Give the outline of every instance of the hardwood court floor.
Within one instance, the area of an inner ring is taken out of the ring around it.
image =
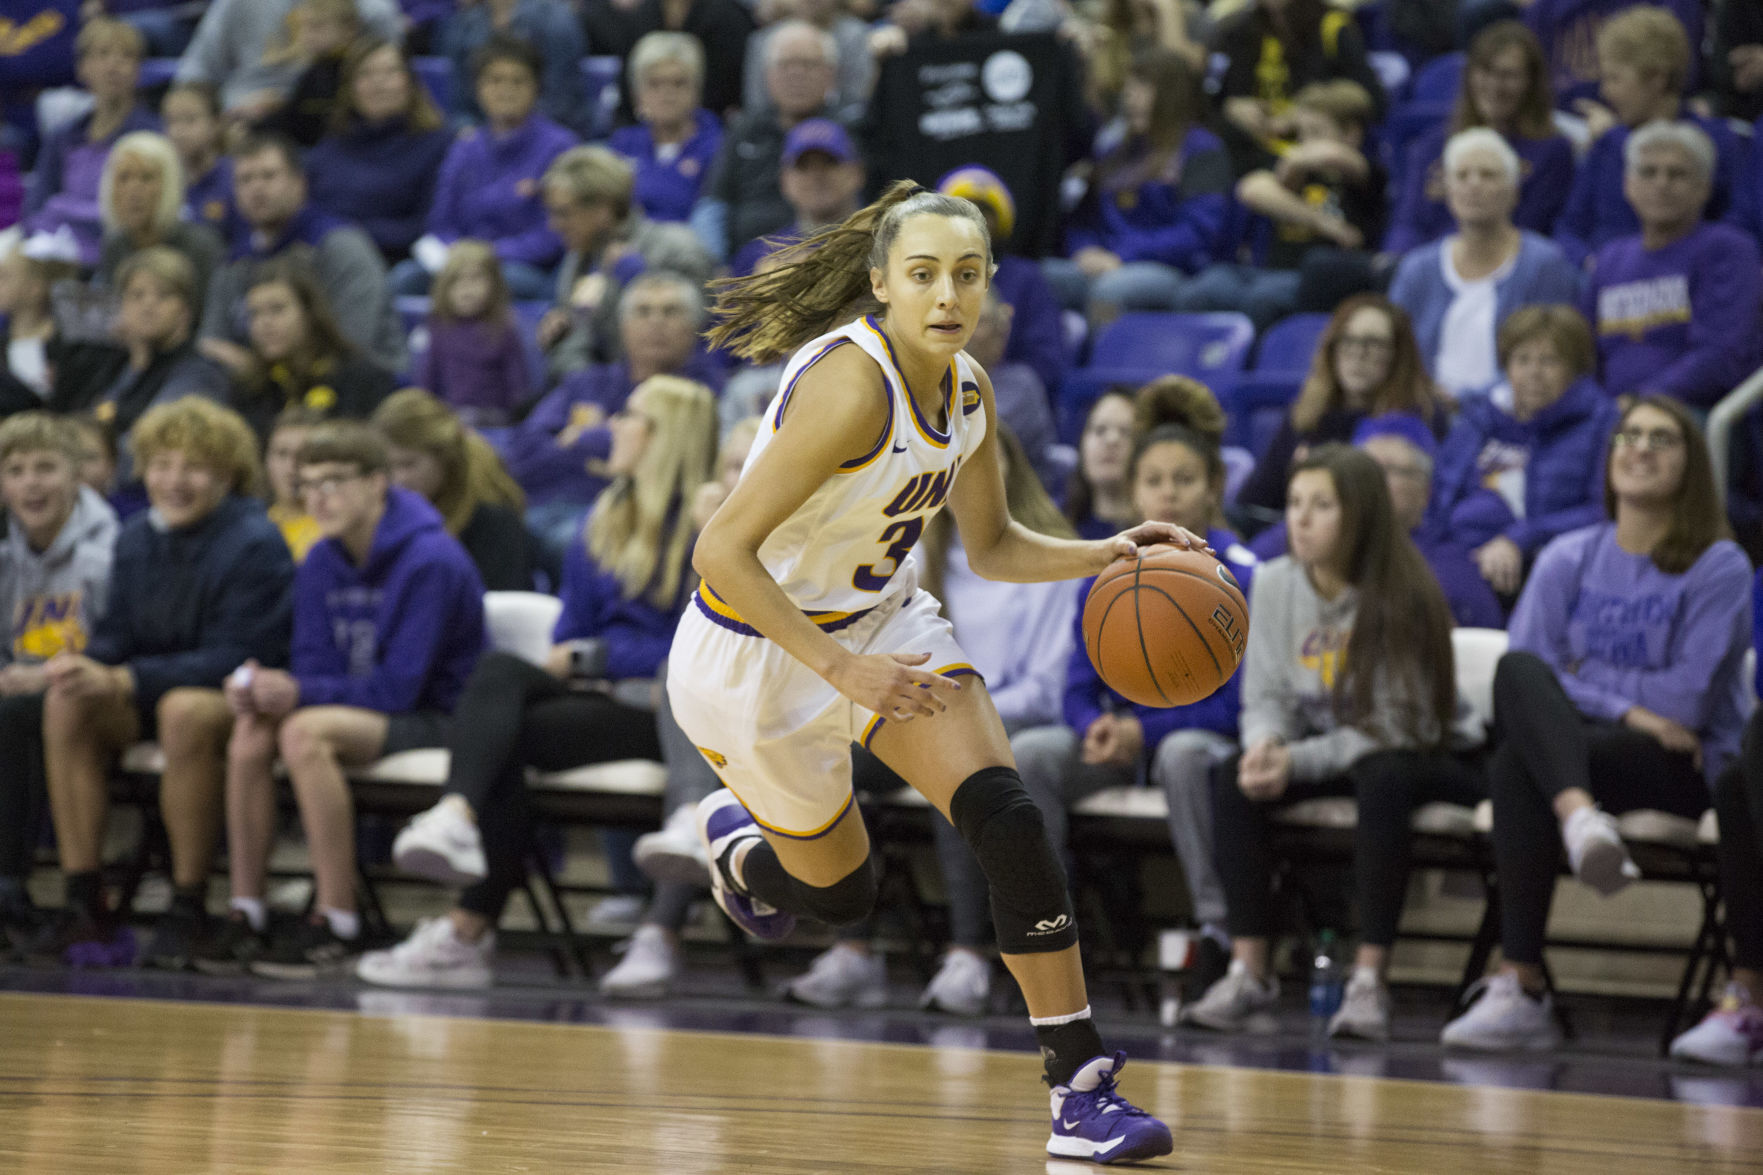
[[[0,995],[0,1172],[66,1175],[178,1172],[456,1172],[832,1173],[921,1172],[1082,1174],[1099,1168],[1045,1157],[1046,1105],[1033,1055],[785,1038],[88,998]],[[1223,1172],[1613,1173],[1763,1170],[1763,1111],[1345,1077],[1134,1063],[1126,1072],[1127,1093],[1177,1125],[1178,1154],[1142,1169]]]

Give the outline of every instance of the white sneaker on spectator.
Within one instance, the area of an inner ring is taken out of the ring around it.
[[[1388,989],[1373,968],[1356,967],[1345,989],[1342,1004],[1330,1021],[1328,1031],[1331,1038],[1346,1038],[1383,1042],[1389,1040],[1390,997]]]
[[[920,999],[920,1008],[932,1008],[961,1016],[980,1016],[987,1010],[990,990],[991,966],[988,959],[970,950],[952,949],[947,952],[937,973],[926,987]]]
[[[1699,1024],[1679,1035],[1670,1046],[1670,1054],[1674,1059],[1694,1061],[1717,1066],[1741,1067],[1763,1058],[1763,1010],[1754,1003],[1749,992],[1741,985],[1729,983],[1720,1001]]]
[[[627,941],[623,957],[619,963],[599,980],[598,989],[602,995],[611,998],[640,999],[655,999],[666,995],[671,982],[678,970],[678,949],[663,927],[645,924],[639,927]]]
[[[1236,1032],[1248,1027],[1254,1018],[1268,1016],[1277,1003],[1279,992],[1277,977],[1271,975],[1264,980],[1256,978],[1241,960],[1233,959],[1224,977],[1210,986],[1199,1000],[1183,1008],[1180,1018],[1182,1023],[1225,1032]]]
[[[696,805],[687,804],[675,809],[659,831],[646,834],[636,840],[633,847],[633,857],[638,868],[654,881],[681,883],[708,887],[710,883],[708,857],[697,828]]]
[[[460,801],[449,796],[413,818],[393,842],[393,862],[401,871],[446,885],[464,887],[482,881],[488,874],[478,827],[466,814]]]
[[[1604,896],[1612,896],[1640,878],[1640,871],[1630,857],[1618,831],[1615,818],[1595,806],[1575,810],[1563,824],[1563,836],[1572,870],[1579,880]]]
[[[1473,1005],[1443,1028],[1440,1039],[1443,1045],[1485,1051],[1548,1051],[1560,1046],[1561,1036],[1554,1020],[1552,998],[1546,991],[1539,997],[1525,993],[1515,973],[1502,972],[1479,982],[1470,992],[1480,989]]]
[[[883,1006],[887,1000],[885,960],[881,956],[865,952],[845,943],[838,943],[814,959],[808,971],[786,984],[785,995],[792,1000],[820,1008],[832,1009],[849,1007],[874,1008]]]
[[[495,931],[489,930],[474,944],[458,937],[450,916],[421,920],[410,936],[393,948],[365,953],[356,963],[356,976],[364,981],[382,986],[466,989],[490,987],[493,981],[491,966],[495,950]]]

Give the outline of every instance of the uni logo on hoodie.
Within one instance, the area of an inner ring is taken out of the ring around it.
[[[13,656],[46,659],[60,652],[80,652],[86,647],[87,635],[83,627],[81,612],[83,593],[79,590],[26,597],[15,608],[11,631]]]

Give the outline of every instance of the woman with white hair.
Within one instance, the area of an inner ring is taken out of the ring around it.
[[[1692,123],[1660,120],[1633,131],[1625,145],[1624,192],[1640,223],[1640,232],[1613,240],[1598,251],[1584,307],[1596,333],[1604,387],[1613,394],[1659,393],[1707,410],[1749,374],[1756,362],[1763,274],[1757,242],[1740,228],[1703,220],[1717,168],[1717,146],[1704,131]]]
[[[638,122],[615,130],[606,145],[631,162],[634,172],[633,202],[650,218],[657,221],[686,221],[722,141],[721,119],[701,105],[704,80],[704,52],[698,41],[686,33],[659,31],[644,35],[631,50],[625,71]]]
[[[1496,131],[1480,126],[1452,136],[1445,149],[1446,198],[1458,231],[1407,254],[1397,267],[1389,299],[1410,312],[1421,352],[1437,385],[1449,397],[1491,386],[1500,376],[1496,350],[1496,328],[1512,311],[1530,304],[1576,302],[1580,277],[1557,245],[1512,223],[1519,192],[1521,163],[1511,146]]]
[[[199,290],[205,290],[210,274],[222,258],[223,245],[217,233],[209,226],[179,219],[185,196],[186,178],[174,144],[166,136],[152,131],[136,131],[118,138],[106,160],[99,183],[99,209],[103,235],[97,276],[104,285],[114,287],[117,271],[128,258],[149,247],[161,244],[187,256],[194,268]]]

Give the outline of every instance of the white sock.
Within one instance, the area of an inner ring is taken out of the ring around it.
[[[1382,986],[1382,980],[1376,967],[1355,966],[1351,979],[1352,982],[1364,981],[1373,985]]]
[[[265,903],[262,899],[234,897],[229,900],[229,909],[243,913],[252,930],[260,933],[265,929],[267,918]]]
[[[1052,1027],[1072,1023],[1091,1018],[1091,1008],[1087,1005],[1077,1012],[1061,1016],[1038,1018],[1030,1017],[1031,1025],[1037,1027]]]
[[[322,913],[332,932],[340,939],[353,940],[360,935],[360,919],[358,913],[330,908],[323,908]]]

